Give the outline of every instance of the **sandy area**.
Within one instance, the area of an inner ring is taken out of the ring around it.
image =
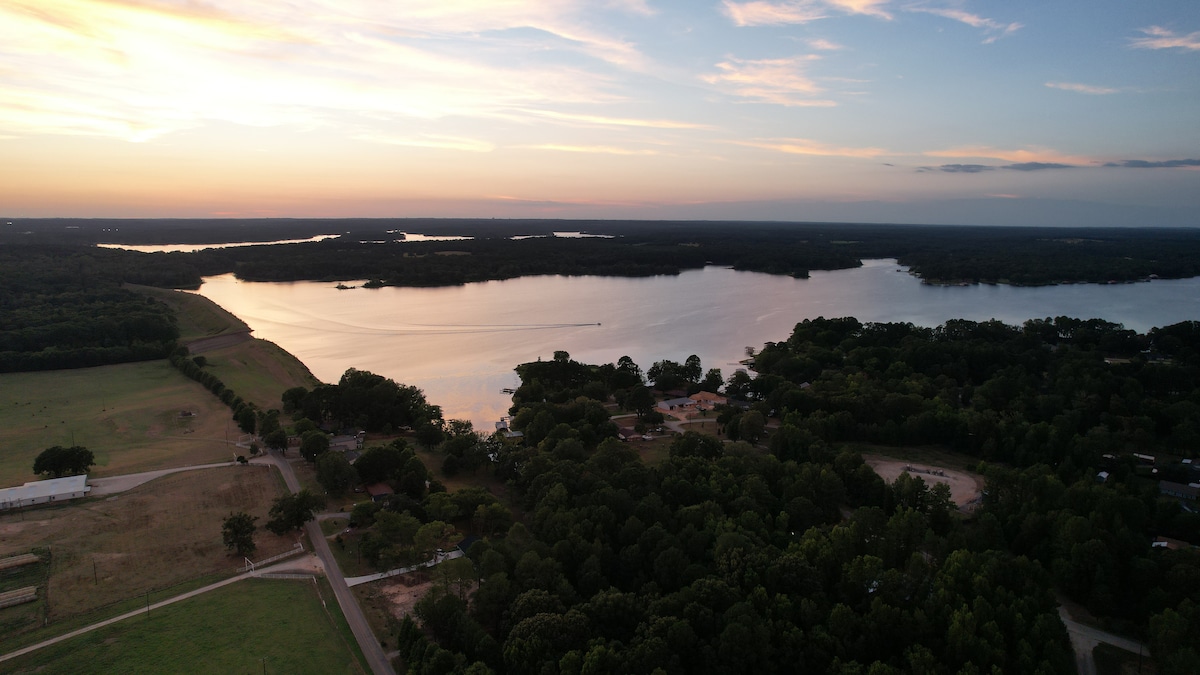
[[[928,485],[935,482],[946,483],[951,488],[951,500],[962,509],[980,498],[984,485],[984,478],[965,472],[932,465],[903,461],[877,455],[864,454],[863,459],[886,482],[890,484],[902,473],[906,472],[915,477],[921,477]]]
[[[433,587],[433,582],[428,578],[428,574],[423,574],[421,579],[414,578],[415,575],[405,575],[390,578],[378,584],[377,590],[386,600],[391,614],[398,619],[413,614],[415,604]],[[405,585],[406,581],[414,585]]]

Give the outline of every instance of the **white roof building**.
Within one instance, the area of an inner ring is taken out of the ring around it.
[[[86,484],[87,474],[54,479],[28,482],[22,486],[0,489],[0,510],[44,503],[69,500],[85,496],[92,488]]]

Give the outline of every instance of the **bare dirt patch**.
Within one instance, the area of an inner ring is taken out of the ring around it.
[[[945,483],[950,487],[952,500],[958,507],[963,508],[976,503],[981,496],[985,484],[982,477],[963,471],[928,464],[904,461],[878,455],[862,454],[864,461],[886,482],[890,484],[902,473],[906,472],[915,477],[919,477],[928,484],[937,483]]]
[[[379,583],[377,591],[386,602],[389,614],[398,619],[414,614],[415,605],[433,588],[433,582],[427,572],[390,578]]]

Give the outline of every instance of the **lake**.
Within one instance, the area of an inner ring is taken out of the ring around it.
[[[860,268],[827,272],[815,271],[805,280],[714,267],[648,278],[542,276],[437,288],[336,289],[334,283],[308,282],[272,283],[239,281],[231,275],[207,278],[199,292],[245,321],[258,337],[275,342],[299,358],[323,381],[335,382],[348,367],[368,370],[423,389],[429,401],[442,407],[447,418],[470,419],[479,430],[490,431],[511,403],[501,390],[519,384],[513,369],[519,363],[552,357],[555,350],[567,350],[575,361],[610,364],[626,354],[645,370],[660,359],[682,362],[691,354],[700,356],[704,369],[719,368],[727,378],[745,356],[745,348],[788,339],[795,324],[805,318],[853,316],[864,322],[907,322],[934,327],[949,319],[1000,320],[1011,324],[1059,315],[1110,320],[1143,333],[1150,328],[1200,318],[1200,278],[1113,285],[1078,284],[1041,287],[925,285],[892,260],[868,260]]]

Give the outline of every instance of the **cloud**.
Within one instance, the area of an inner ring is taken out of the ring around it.
[[[598,154],[606,154],[627,156],[640,155],[638,156],[658,155],[657,151],[645,149],[636,150],[611,146],[587,146],[552,144],[541,144],[543,145],[523,146],[531,149],[575,153]]]
[[[1023,163],[1018,163],[1002,166],[999,168],[1027,172],[1054,169],[1070,169],[1078,167],[1069,164],[1049,162],[1027,162]]]
[[[1130,39],[1131,46],[1135,48],[1148,49],[1171,49],[1176,48],[1191,51],[1200,51],[1200,30],[1186,35],[1177,35],[1174,31],[1158,26],[1152,26],[1140,29],[1144,36]]]
[[[808,64],[821,58],[813,55],[774,59],[750,60],[731,58],[715,65],[720,72],[702,76],[703,80],[734,95],[760,102],[788,106],[831,107],[837,104],[833,101],[816,97],[824,91],[805,72]]]
[[[567,113],[542,109],[526,109],[521,111],[523,113],[570,123],[579,123],[592,126],[637,127],[664,129],[707,129],[712,128],[707,125],[674,120],[627,118],[587,114]]]
[[[826,51],[835,51],[845,49],[845,46],[823,39],[812,39],[808,41],[809,47],[815,50]]]
[[[928,166],[918,167],[917,172],[922,173],[934,172],[976,174],[1000,169],[1027,172],[1054,169],[1066,169],[1079,168],[1072,165],[1059,163],[1035,162],[1026,162],[999,166],[979,164],[948,164],[937,166]]]
[[[883,8],[891,0],[787,0],[779,2],[773,2],[765,0],[752,0],[748,2],[736,2],[732,0],[722,0],[723,12],[739,27],[799,24],[803,24],[839,15],[851,15],[860,14],[886,19],[892,18]]]
[[[396,136],[385,134],[374,134],[368,133],[355,136],[357,140],[401,146],[456,150],[472,152],[490,152],[495,149],[495,145],[489,142],[477,139],[431,134],[426,134],[414,136]]]
[[[1090,85],[1078,83],[1060,82],[1046,82],[1044,86],[1050,88],[1079,93],[1093,95],[1106,95],[1120,92],[1115,88]]]
[[[962,173],[974,174],[995,170],[994,166],[975,164],[948,164],[935,167],[919,167],[918,172],[922,173],[927,172]]]
[[[906,11],[930,14],[957,21],[973,27],[983,29],[987,37],[983,40],[984,44],[989,44],[999,39],[1010,35],[1024,26],[1018,22],[1006,23],[987,18],[955,8],[935,7],[924,5],[913,5],[905,8]]]
[[[1094,163],[1092,159],[1084,157],[1070,156],[1051,149],[1034,147],[1023,149],[1013,150],[1001,149],[988,146],[961,146],[944,150],[928,151],[921,154],[931,157],[948,158],[992,159],[1010,162],[1014,164],[1033,163],[1037,162],[1076,165],[1086,165]]]
[[[869,147],[861,148],[834,146],[807,139],[797,138],[778,138],[776,139],[756,139],[748,141],[740,141],[734,142],[739,145],[764,149],[790,154],[817,156],[861,158],[872,158],[894,154],[882,148]]]
[[[1104,164],[1105,167],[1132,168],[1181,168],[1200,167],[1200,159],[1179,159],[1175,160],[1156,161],[1140,160],[1122,160],[1118,162],[1109,162]]]
[[[620,100],[607,73],[613,67],[639,71],[647,61],[630,42],[593,27],[587,20],[588,4],[569,0],[446,0],[436,3],[378,3],[361,0],[296,0],[290,3],[246,3],[235,0],[151,4],[137,0],[10,0],[0,4],[0,42],[3,46],[4,74],[0,79],[0,125],[7,133],[86,135],[141,141],[214,122],[305,130],[336,128],[347,137],[368,136],[398,119],[495,118],[515,109],[604,104]],[[636,13],[649,8],[637,0],[625,0],[617,8]],[[564,59],[541,56],[566,51],[586,54],[590,59]]]

